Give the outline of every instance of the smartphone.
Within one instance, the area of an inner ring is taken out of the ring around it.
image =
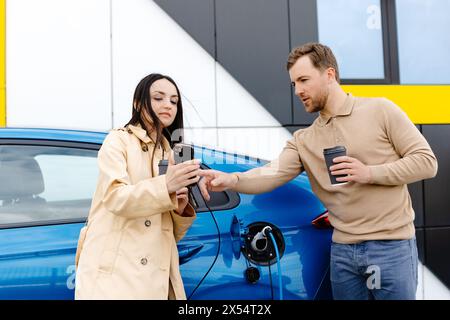
[[[185,144],[181,143],[176,143],[173,148],[175,165],[176,164],[195,159],[194,158],[194,149],[192,145]],[[194,183],[190,185],[189,184],[188,188],[195,186],[195,183]]]
[[[194,149],[192,145],[191,145],[180,143],[176,144],[173,147],[175,164],[177,164],[194,159]]]
[[[192,145],[182,144],[183,143],[178,143],[173,147],[175,164],[177,164],[181,163],[185,161],[192,160],[194,159],[194,149]],[[159,175],[165,174],[167,170],[168,164],[168,160],[161,160],[158,165],[159,167]]]

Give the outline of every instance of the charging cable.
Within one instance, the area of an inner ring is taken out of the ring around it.
[[[277,262],[279,286],[279,300],[283,300],[283,296],[282,277],[281,270],[280,257],[277,244],[272,232],[272,228],[269,226],[265,226],[262,231],[263,235],[267,238],[267,234],[269,236],[272,242],[275,249],[275,251]]]
[[[215,224],[217,231],[218,237],[218,241],[217,252],[213,262],[206,273],[204,275],[200,281],[191,293],[187,299],[187,300],[191,300],[191,298],[203,282],[215,264],[217,260],[220,253],[221,247],[221,238],[220,229],[216,219],[213,213],[213,212],[207,203],[206,199],[204,198],[202,193],[200,192],[199,192]],[[198,186],[198,181],[196,184],[197,188]]]

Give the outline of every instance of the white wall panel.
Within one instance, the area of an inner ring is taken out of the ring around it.
[[[418,285],[416,293],[416,300],[424,300],[424,266],[419,259],[418,268]]]
[[[166,74],[172,77],[178,85],[182,94],[186,127],[216,127],[214,63],[214,59],[155,3],[148,0],[112,0],[113,52],[114,127],[120,126],[127,122],[131,115],[132,98],[136,86],[141,79],[148,74],[155,72]]]
[[[218,148],[225,151],[252,156],[267,160],[272,160],[278,157],[288,140],[292,138],[292,135],[285,129],[281,127],[279,128],[273,127],[275,128],[240,128],[218,129]]]
[[[185,131],[185,142],[203,146],[211,148],[216,148],[218,139],[218,130],[214,128],[202,128],[190,129],[188,127]]]
[[[14,0],[7,3],[7,126],[29,126],[75,128],[100,130],[110,128],[112,120],[111,113],[110,38],[110,0]]]
[[[443,282],[434,275],[428,268],[424,267],[423,272],[423,298],[426,300],[450,300],[450,291]]]

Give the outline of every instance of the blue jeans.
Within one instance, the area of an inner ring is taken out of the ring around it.
[[[330,270],[333,298],[339,300],[415,300],[417,285],[418,257],[416,239],[407,240],[393,240],[367,241],[356,244],[344,244],[332,243],[331,248]]]

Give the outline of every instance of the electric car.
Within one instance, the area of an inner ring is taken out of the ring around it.
[[[296,179],[268,193],[257,195],[247,195],[229,191],[212,193],[210,202],[205,202],[196,186],[191,189],[191,202],[196,208],[198,217],[186,235],[178,244],[181,271],[188,299],[331,299],[329,276],[329,254],[332,230],[327,219],[327,210],[312,192],[306,174],[301,174]],[[98,175],[97,154],[107,133],[56,129],[4,128],[0,130],[0,299],[73,299],[76,275],[74,261],[79,233],[87,218]],[[243,171],[262,165],[267,161],[195,146],[195,157],[202,160],[202,167],[228,172]]]

